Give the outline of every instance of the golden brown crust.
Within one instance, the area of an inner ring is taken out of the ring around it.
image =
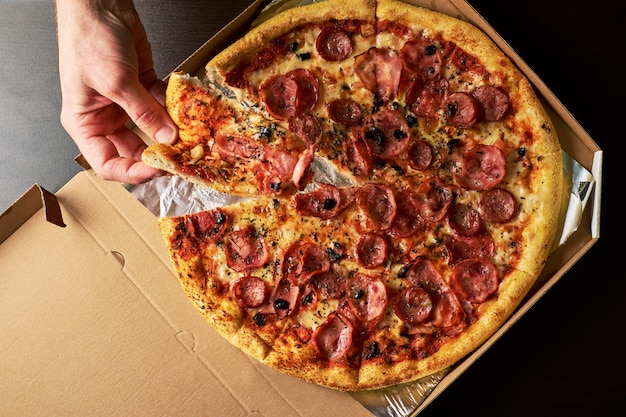
[[[505,321],[515,310],[534,282],[535,277],[520,271],[512,271],[506,277],[498,292],[497,298],[485,302],[481,307],[481,319],[466,329],[456,338],[443,345],[438,351],[425,358],[417,360],[407,360],[386,365],[377,364],[361,366],[358,381],[358,390],[365,390],[376,389],[382,386],[396,385],[398,381],[411,382],[447,368],[462,359],[482,345]]]
[[[231,300],[222,296],[221,287],[221,281],[207,270],[207,258],[201,254],[191,257],[182,256],[171,243],[178,233],[177,228],[181,222],[181,218],[169,218],[165,217],[159,219],[159,228],[164,239],[168,244],[172,261],[181,285],[185,293],[205,319],[224,337],[229,340],[238,332],[242,322],[242,313],[240,308]]]
[[[240,63],[246,61],[252,55],[271,40],[299,26],[310,23],[323,22],[332,19],[358,19],[374,21],[375,15],[375,0],[328,0],[317,3],[291,8],[275,16],[249,31],[243,37],[210,60],[207,66],[207,73],[214,73],[213,69],[216,68],[222,73],[230,71]]]

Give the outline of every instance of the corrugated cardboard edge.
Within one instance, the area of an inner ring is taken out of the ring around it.
[[[34,184],[0,215],[0,222],[3,226],[0,230],[0,243],[3,242],[23,224],[26,220],[36,213],[39,209],[44,208],[44,215],[47,221],[61,227],[65,227],[59,205],[55,195],[45,189],[38,184]]]

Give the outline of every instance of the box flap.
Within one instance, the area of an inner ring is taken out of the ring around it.
[[[4,319],[0,323],[0,373],[12,377],[0,379],[0,415],[190,415],[267,416],[282,415],[319,416],[371,415],[346,393],[328,390],[278,373],[251,360],[210,328],[187,299],[173,274],[153,216],[119,184],[100,181],[90,172],[81,172],[57,193],[66,228],[61,228],[45,220],[38,187],[34,187],[12,207],[11,214],[0,217],[0,229],[14,231],[0,241],[0,313]]]

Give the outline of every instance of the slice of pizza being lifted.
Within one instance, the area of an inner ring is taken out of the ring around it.
[[[205,83],[197,78],[174,72],[170,78],[166,93],[166,106],[170,115],[179,127],[179,140],[172,145],[153,144],[143,153],[143,160],[152,166],[177,175],[197,184],[210,186],[218,191],[245,196],[268,194],[277,195],[288,192],[298,186],[312,159],[312,154],[308,152],[306,144],[298,137],[276,123],[263,117],[210,83]]]

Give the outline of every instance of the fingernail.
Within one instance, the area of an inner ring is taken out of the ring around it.
[[[171,127],[166,125],[161,128],[156,132],[155,137],[156,140],[161,143],[170,143],[174,141],[174,131]]]

